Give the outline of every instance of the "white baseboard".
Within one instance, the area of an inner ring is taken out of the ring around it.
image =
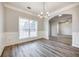
[[[10,46],[11,45],[18,44],[30,41],[35,40],[42,38],[43,37],[35,37],[33,38],[22,39],[18,39],[17,41],[17,39],[13,41],[10,41],[6,43],[5,42],[5,46]]]
[[[5,47],[6,46],[1,45],[0,48],[0,56],[1,56],[3,51]]]
[[[75,43],[71,45],[74,47],[75,47],[79,48],[79,44],[75,44]]]

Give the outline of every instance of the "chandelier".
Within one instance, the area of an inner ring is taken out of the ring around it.
[[[46,6],[44,1],[43,4],[43,11],[39,12],[41,13],[37,15],[41,18],[47,18],[49,16],[49,12],[47,11],[46,10]]]

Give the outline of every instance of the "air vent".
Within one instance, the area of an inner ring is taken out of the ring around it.
[[[31,7],[26,7],[29,9],[31,9]]]

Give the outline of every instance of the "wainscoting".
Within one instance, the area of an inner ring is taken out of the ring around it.
[[[5,42],[5,46],[7,46],[17,44],[30,41],[35,40],[41,38],[45,37],[44,36],[44,31],[38,31],[38,33],[36,37],[32,37],[23,39],[19,39],[19,33],[17,32],[6,32],[5,35],[5,40],[6,38]]]
[[[72,41],[72,46],[77,47],[79,48],[79,32],[73,32],[72,35],[73,40]]]

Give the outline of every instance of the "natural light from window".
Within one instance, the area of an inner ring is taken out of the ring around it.
[[[30,20],[25,18],[19,17],[19,39],[29,38],[32,37],[36,37],[37,35],[37,21],[35,20]]]

